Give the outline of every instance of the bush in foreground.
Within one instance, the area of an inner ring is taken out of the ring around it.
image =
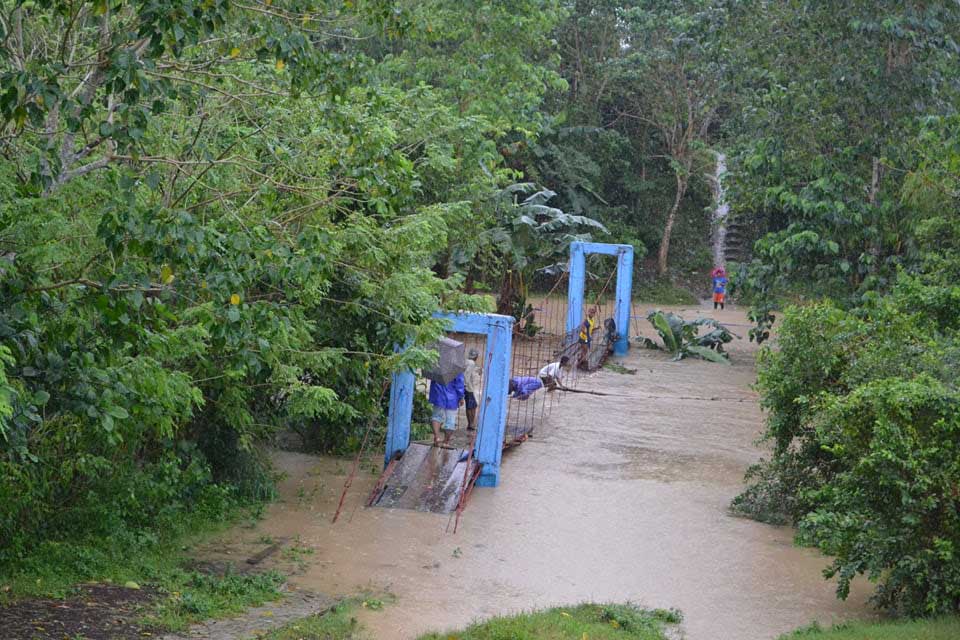
[[[497,617],[485,622],[472,625],[464,630],[423,635],[419,640],[445,640],[452,637],[462,640],[493,640],[503,638],[522,640],[526,639],[577,640],[588,637],[594,640],[661,640],[666,638],[664,631],[667,625],[681,622],[681,614],[674,610],[646,610],[631,604],[583,604],[573,607],[561,607],[507,617]]]
[[[931,303],[954,294],[955,287],[904,278],[890,296],[849,312],[826,302],[786,310],[780,332],[778,350],[766,349],[760,357],[758,383],[768,415],[766,439],[773,444],[772,460],[752,470],[753,485],[734,502],[734,510],[771,522],[779,516],[800,526],[800,540],[834,557],[824,575],[838,578],[837,596],[846,598],[853,578],[862,574],[879,585],[873,602],[889,612],[919,617],[960,612],[960,513],[957,484],[960,477],[960,400],[955,377],[960,344],[955,319],[918,310],[917,298]]]
[[[505,617],[497,617],[462,630],[431,633],[421,636],[419,640],[533,640],[581,640],[586,637],[595,640],[666,640],[665,627],[681,622],[682,616],[677,610],[646,610],[631,604],[582,604],[571,607],[562,607]],[[261,640],[368,640],[368,635],[352,614],[358,605],[368,608],[378,608],[379,601],[354,599],[341,602],[324,614],[299,620],[263,636]]]
[[[861,622],[842,623],[828,629],[821,628],[817,623],[791,633],[781,636],[780,640],[814,639],[821,640],[951,640],[960,637],[960,618],[951,617],[931,620],[873,624]]]

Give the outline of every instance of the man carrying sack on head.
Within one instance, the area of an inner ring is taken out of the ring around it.
[[[438,361],[435,367],[424,370],[423,375],[431,381],[429,392],[429,401],[433,408],[431,419],[434,446],[441,446],[441,431],[443,432],[442,445],[449,443],[456,429],[458,409],[465,403],[465,382],[463,372],[467,369],[463,343],[449,338],[441,338],[433,347],[438,353]]]

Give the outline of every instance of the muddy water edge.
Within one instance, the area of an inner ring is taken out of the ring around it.
[[[741,490],[744,470],[762,454],[754,443],[762,428],[762,417],[754,391],[754,351],[742,340],[732,348],[732,367],[698,361],[673,362],[664,354],[635,347],[620,363],[635,374],[601,370],[580,386],[616,395],[603,397],[580,394],[563,399],[531,440],[504,455],[500,488],[475,490],[455,535],[448,516],[361,506],[376,479],[376,459],[365,465],[354,481],[340,522],[330,521],[351,462],[284,452],[276,453],[275,464],[286,476],[281,485],[281,498],[254,529],[234,529],[222,543],[238,544],[268,537],[295,539],[309,554],[292,583],[333,595],[349,595],[363,589],[396,594],[396,602],[375,614],[359,614],[375,639],[413,639],[421,632],[462,626],[478,619],[552,605],[585,601],[631,601],[654,607],[677,607],[684,613],[683,633],[691,640],[766,640],[816,619],[822,623],[870,615],[864,603],[870,592],[861,582],[844,604],[820,574],[827,561],[813,551],[792,545],[792,530],[730,516],[728,502]],[[715,316],[734,325],[746,325],[743,314],[730,309]],[[683,308],[684,317],[715,313],[705,308]]]

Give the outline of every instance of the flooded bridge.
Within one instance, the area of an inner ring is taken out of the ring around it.
[[[357,478],[347,499],[348,511],[337,525],[330,522],[348,466],[339,460],[289,453],[278,454],[277,463],[288,475],[281,488],[283,498],[256,528],[234,530],[234,539],[254,542],[263,536],[296,538],[312,552],[302,574],[292,578],[295,585],[334,595],[355,593],[360,589],[386,590],[396,595],[397,602],[376,613],[364,612],[359,617],[377,640],[408,640],[425,631],[466,625],[475,619],[539,607],[585,601],[632,601],[655,607],[677,607],[684,613],[684,632],[689,640],[767,640],[816,619],[823,623],[866,614],[867,589],[857,583],[847,603],[836,601],[832,586],[820,574],[827,561],[814,551],[793,546],[793,531],[731,516],[728,501],[741,490],[744,470],[761,455],[754,443],[762,428],[762,415],[750,386],[755,376],[750,345],[736,341],[731,347],[732,367],[700,361],[671,362],[665,354],[637,349],[616,362],[634,374],[602,369],[581,380],[584,387],[609,391],[610,397],[585,395],[560,401],[528,442],[504,454],[502,482],[496,490],[475,491],[456,534],[448,533],[451,515],[362,507],[380,476],[372,468]],[[743,314],[728,309],[720,314],[722,321],[745,324]],[[687,318],[708,310],[679,309]]]

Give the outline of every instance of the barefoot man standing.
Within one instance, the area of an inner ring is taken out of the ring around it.
[[[458,409],[464,402],[465,393],[464,378],[463,374],[458,374],[450,383],[441,383],[432,380],[429,392],[429,401],[433,408],[431,421],[434,437],[433,445],[438,447],[441,443],[440,430],[444,432],[442,443],[447,445],[456,429]]]

